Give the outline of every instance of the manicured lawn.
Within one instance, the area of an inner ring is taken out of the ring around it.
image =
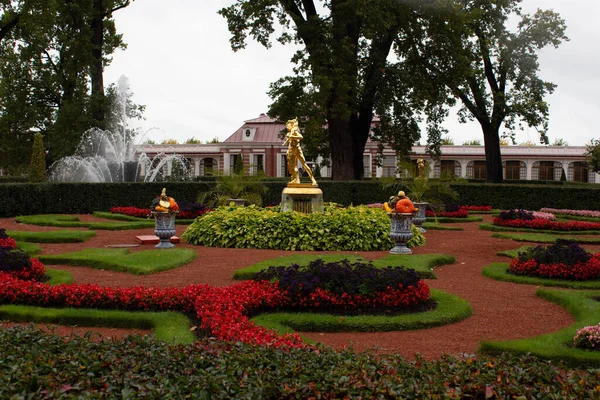
[[[194,250],[177,248],[173,249],[165,249],[161,250],[157,249],[131,253],[129,249],[101,249],[92,248],[82,250],[77,252],[53,255],[42,255],[37,258],[45,264],[62,264],[89,267],[131,273],[137,275],[150,274],[175,268],[188,263],[195,259],[197,254]]]

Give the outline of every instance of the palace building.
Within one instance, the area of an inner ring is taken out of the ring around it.
[[[185,157],[195,177],[210,176],[217,171],[227,174],[231,172],[240,158],[245,168],[254,172],[263,171],[267,177],[288,177],[286,157],[287,146],[282,145],[285,132],[285,125],[262,113],[258,118],[246,120],[234,133],[221,143],[210,144],[142,145],[137,146],[137,154],[145,154],[151,158],[159,154],[179,154]],[[585,146],[501,146],[504,180],[562,180],[593,183],[600,182],[600,176],[589,169],[584,154],[586,150]],[[485,155],[484,146],[451,145],[442,147],[442,157],[434,162],[425,151],[425,146],[413,146],[414,159],[422,158],[427,162],[433,162],[431,177],[439,177],[445,174],[449,174],[469,179],[486,179]],[[365,178],[396,176],[396,154],[390,149],[384,149],[383,157],[378,160],[377,153],[377,143],[368,141],[363,155]],[[331,171],[326,165],[319,169],[322,177],[331,177]],[[322,164],[322,160],[307,160],[309,165]],[[164,174],[170,175],[169,165]]]

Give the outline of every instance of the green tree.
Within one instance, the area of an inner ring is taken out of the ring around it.
[[[597,173],[600,172],[600,139],[592,139],[586,146],[586,150],[585,154],[588,164],[593,171]]]
[[[413,8],[426,7],[436,1],[394,0],[380,0],[375,3],[358,0],[319,1],[309,0],[271,0],[263,1],[239,0],[234,4],[219,11],[227,20],[231,36],[230,42],[234,51],[244,49],[248,35],[267,48],[271,46],[271,37],[279,23],[283,28],[277,40],[283,44],[294,43],[301,47],[293,58],[296,75],[282,78],[271,85],[269,94],[274,100],[268,114],[284,121],[298,116],[305,117],[302,123],[306,153],[310,158],[322,153],[331,157],[332,179],[337,180],[361,179],[363,175],[363,151],[370,135],[389,144],[402,155],[407,156],[414,142],[420,139],[419,123],[422,117],[418,110],[428,110],[429,134],[439,139],[443,132],[439,127],[443,111],[426,96],[417,96],[406,76],[405,69],[394,66],[388,58],[394,43],[403,47],[404,37],[418,20]],[[375,114],[380,116],[377,129],[371,133],[371,123]]]
[[[559,147],[569,146],[569,143],[565,140],[562,138],[555,138],[554,143],[553,141],[552,146],[561,146]]]
[[[442,138],[440,143],[442,144],[440,145],[454,146],[455,144],[454,139],[448,136],[447,136],[443,138]]]
[[[33,143],[32,152],[29,168],[29,182],[37,183],[46,181],[46,170],[45,153],[42,134],[38,132],[35,134]]]
[[[521,0],[440,0],[436,11],[424,10],[420,24],[406,40],[412,42],[409,53],[402,53],[406,58],[406,62],[413,67],[411,71],[414,81],[433,81],[425,86],[438,91],[438,95],[445,96],[448,104],[452,98],[463,104],[459,114],[460,121],[477,120],[483,130],[488,182],[502,182],[502,165],[499,140],[501,126],[507,131],[503,134],[514,139],[515,130],[525,124],[537,128],[542,143],[549,143],[546,135],[549,111],[545,96],[553,92],[555,85],[539,78],[538,51],[548,46],[557,47],[564,40],[569,40],[565,35],[565,21],[556,13],[550,10],[539,10],[533,15],[524,14],[520,6]],[[508,27],[513,20],[517,21],[516,29],[511,31]]]
[[[12,162],[22,163],[18,155],[23,153],[23,146],[31,144],[35,132],[42,132],[46,140],[49,163],[65,155],[72,154],[83,132],[93,126],[104,127],[107,103],[104,93],[102,70],[110,61],[109,55],[116,49],[124,46],[121,35],[117,34],[112,16],[113,12],[130,4],[130,0],[98,0],[79,2],[68,0],[24,0],[19,2],[0,1],[0,140],[9,144],[6,152],[8,157],[1,159],[0,164]]]
[[[470,146],[481,146],[481,141],[477,139],[473,139],[475,140],[468,140],[463,142],[463,145]]]

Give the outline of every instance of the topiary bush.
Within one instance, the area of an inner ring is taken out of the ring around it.
[[[29,171],[29,182],[36,183],[42,182],[46,181],[46,170],[45,153],[42,136],[39,132],[35,134],[34,139],[32,150],[32,154],[30,162]]]
[[[0,273],[7,273],[18,279],[23,280],[41,281],[44,277],[45,271],[44,265],[35,258],[31,258],[25,252],[16,248],[16,242],[6,234],[5,229],[0,229]]]
[[[362,206],[343,208],[327,204],[323,213],[304,214],[295,212],[279,212],[277,208],[267,209],[254,206],[246,207],[221,207],[196,219],[183,233],[182,239],[188,243],[212,247],[239,248],[248,248],[313,251],[320,250],[339,251],[343,250],[362,251],[388,250],[394,246],[390,238],[390,220],[384,210]],[[408,242],[409,247],[425,244],[425,237],[413,227],[413,238]]]

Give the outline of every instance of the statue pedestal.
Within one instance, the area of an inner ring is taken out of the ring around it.
[[[323,193],[321,189],[310,184],[302,184],[288,183],[287,187],[282,191],[281,209],[283,212],[290,211],[294,211],[306,213],[323,212],[324,208],[323,201]]]

